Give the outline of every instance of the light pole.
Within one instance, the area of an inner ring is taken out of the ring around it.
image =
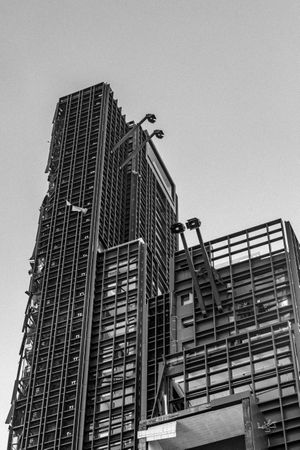
[[[138,146],[137,147],[120,166],[120,170],[133,158],[141,151],[145,144],[151,140],[154,136],[158,138],[158,139],[162,139],[164,136],[164,132],[161,130],[155,130]]]
[[[199,305],[203,316],[206,316],[206,311],[203,298],[201,294],[198,278],[193,264],[187,244],[184,233],[185,229],[185,226],[181,223],[176,223],[171,226],[171,232],[174,234],[180,234],[184,249],[189,268],[191,274]]]
[[[209,259],[203,240],[200,230],[201,222],[198,218],[194,218],[187,220],[186,225],[189,230],[195,229],[200,245],[202,253],[204,264],[211,286],[213,297],[215,301],[218,311],[222,312],[223,310],[221,303],[220,296],[216,284],[213,272],[213,268],[210,263]]]
[[[142,120],[141,120],[130,129],[118,142],[113,148],[111,151],[111,154],[113,154],[129,137],[133,135],[140,125],[146,121],[146,120],[152,124],[156,122],[156,117],[154,114],[150,113],[146,114]]]

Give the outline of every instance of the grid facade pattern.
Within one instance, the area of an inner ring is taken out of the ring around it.
[[[146,417],[151,417],[155,401],[156,394],[159,381],[159,365],[164,361],[164,355],[168,355],[170,352],[170,299],[169,294],[164,294],[164,295],[150,299],[148,309],[148,357],[147,380],[147,413]],[[162,413],[162,409],[160,403],[158,403],[159,412]]]
[[[168,291],[169,271],[169,261],[177,248],[177,244],[175,236],[171,234],[170,227],[177,219],[177,198],[175,192],[175,186],[153,143],[149,141],[136,157],[129,162],[127,166],[128,176],[127,202],[126,215],[127,231],[126,240],[130,241],[141,237],[147,243],[152,255],[153,270],[157,273],[153,285],[152,296]],[[141,145],[147,137],[147,133],[140,128],[132,139],[128,146],[129,152],[134,146]]]
[[[223,311],[218,311],[213,302],[211,287],[204,266],[201,250],[198,245],[190,250],[207,313],[205,318],[194,300],[196,295],[184,252],[180,251],[175,254],[175,273],[171,294],[164,296],[163,304],[159,297],[150,300],[149,310],[148,377],[147,418],[151,418],[208,403],[216,399],[246,391],[251,392],[265,418],[275,424],[276,428],[268,436],[270,449],[297,449],[300,445],[300,397],[299,374],[300,348],[299,323],[299,244],[289,223],[283,224],[281,220],[277,220],[206,243],[206,248],[215,269],[214,274],[222,303]],[[166,310],[170,312],[169,318],[164,314]],[[169,354],[163,348],[169,348]]]
[[[87,344],[94,279],[94,272],[99,231],[109,244],[119,239],[120,228],[113,232],[108,229],[106,217],[118,219],[122,214],[116,202],[114,210],[108,209],[101,215],[103,223],[99,225],[100,207],[99,196],[108,189],[109,179],[122,176],[114,166],[107,163],[108,146],[112,140],[119,138],[115,129],[122,135],[126,125],[107,85],[102,84],[60,99],[55,114],[49,159],[47,166],[49,185],[48,193],[44,200],[41,210],[36,246],[31,260],[32,276],[28,293],[29,299],[25,315],[24,334],[18,375],[13,396],[13,408],[10,413],[13,418],[8,448],[24,448],[65,449],[76,448],[82,437],[78,435],[85,401],[82,385],[86,375],[85,362],[88,351]],[[115,116],[115,123],[110,116],[110,128],[106,126],[108,113]],[[116,196],[120,195],[118,179],[114,186]],[[123,158],[122,152],[113,158]],[[103,182],[103,171],[106,175]]]
[[[238,339],[230,338],[219,342],[217,347],[213,343],[201,346],[166,357],[167,374],[165,381],[165,390],[168,400],[168,412],[170,413],[211,402],[222,397],[246,391],[250,391],[256,399],[258,405],[266,420],[270,420],[276,427],[269,436],[269,448],[276,449],[291,449],[296,450],[300,444],[299,375],[296,368],[295,350],[291,326],[286,323],[266,327],[260,330],[254,331],[239,335]]]
[[[285,222],[287,238],[289,249],[289,253],[290,269],[291,277],[293,281],[292,288],[293,286],[294,296],[295,320],[300,325],[300,245],[298,240],[289,222]]]
[[[211,287],[208,278],[203,275],[203,263],[200,247],[193,247],[191,252],[195,268],[198,274],[200,288],[207,311],[207,317],[203,317],[194,299],[194,292],[192,280],[186,261],[184,252],[177,252],[175,259],[175,276],[174,293],[176,300],[177,329],[179,345],[178,349],[187,348],[217,340],[246,331],[250,331],[264,325],[292,319],[294,315],[294,303],[292,296],[289,266],[287,256],[283,224],[278,220],[209,242],[207,248],[213,265],[217,271],[217,286],[222,302],[223,312],[218,312],[212,301]]]
[[[101,182],[100,201],[99,241],[104,244],[104,248],[108,248],[123,243],[124,222],[126,195],[126,176],[123,172],[119,170],[119,166],[127,154],[127,146],[125,143],[119,151],[111,154],[110,151],[126,132],[128,127],[123,116],[116,100],[114,100],[112,91],[109,88],[109,95],[107,109],[107,114],[101,125],[105,130],[105,150],[103,153],[103,162],[101,174]]]
[[[31,278],[23,330],[24,336],[20,352],[21,356],[8,419],[10,426],[8,450],[26,449],[65,450],[135,448],[137,424],[142,397],[140,393],[144,297],[148,298],[168,288],[168,259],[175,251],[176,241],[169,231],[169,226],[176,218],[176,200],[175,187],[154,146],[150,158],[144,152],[120,171],[120,166],[136,144],[147,137],[141,129],[134,138],[125,143],[115,152],[111,153],[114,145],[130,130],[109,86],[103,83],[60,98],[55,113],[47,168],[49,188],[41,208],[36,244],[31,260]],[[159,162],[155,169],[153,160]]]
[[[86,418],[85,427],[85,449],[135,449],[136,423],[140,406],[140,392],[141,362],[140,357],[142,341],[142,325],[143,309],[146,303],[145,262],[146,264],[145,244],[140,239],[106,251],[99,255],[98,259],[91,345]]]

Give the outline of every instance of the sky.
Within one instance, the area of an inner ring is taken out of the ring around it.
[[[22,337],[21,331],[27,298],[24,292],[29,285],[28,261],[34,246],[39,209],[47,188],[46,166],[53,114],[59,97],[103,81],[110,83],[128,120],[138,121],[148,112],[157,114],[156,127],[165,130],[165,139],[157,142],[157,147],[177,187],[180,222],[195,216],[201,218],[204,241],[281,217],[290,221],[300,237],[299,179],[300,121],[300,0],[50,0],[0,0],[0,87],[1,91],[0,114],[1,125],[0,204],[0,245],[2,297],[0,396],[0,450],[6,449],[7,427],[3,423],[7,415],[18,362],[18,353]]]

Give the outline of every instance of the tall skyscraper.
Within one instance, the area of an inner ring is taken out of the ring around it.
[[[30,281],[18,370],[8,420],[10,427],[8,450],[138,450],[300,450],[300,246],[290,224],[276,220],[204,243],[200,230],[200,221],[195,218],[187,221],[187,228],[196,234],[200,244],[188,249],[185,238],[185,226],[178,222],[175,186],[151,139],[152,135],[163,136],[159,129],[150,135],[140,127],[145,120],[155,122],[155,116],[149,113],[137,124],[126,122],[109,86],[103,83],[61,98],[55,112],[49,158],[47,165],[49,188],[41,207],[36,243],[30,262]],[[183,250],[176,248],[181,237]]]
[[[31,259],[31,278],[23,328],[24,336],[20,351],[21,356],[8,419],[10,426],[8,449],[132,449],[136,448],[136,434],[142,400],[141,389],[142,342],[146,340],[143,325],[146,300],[168,289],[169,260],[176,248],[176,240],[169,230],[177,215],[177,202],[174,184],[149,136],[141,127],[127,124],[109,86],[103,83],[72,94],[60,99],[55,112],[49,158],[46,169],[48,174],[49,188],[42,204],[35,247]],[[115,151],[114,147],[131,128],[135,127],[128,140]],[[140,151],[133,157],[132,153],[140,147]]]

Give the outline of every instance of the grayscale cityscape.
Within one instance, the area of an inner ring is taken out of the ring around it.
[[[163,138],[163,130],[155,129],[150,135],[142,125],[156,123],[156,115],[148,112],[139,122],[127,122],[109,84],[101,83],[60,98],[56,107],[46,171],[48,175],[48,189],[41,206],[35,245],[30,260],[30,279],[18,370],[8,417],[9,431],[8,450],[28,449],[95,450],[156,450],[160,449],[229,450],[300,449],[300,398],[299,379],[300,345],[300,245],[289,222],[278,219],[220,237],[204,243],[199,218],[188,218],[185,224],[178,221],[176,187],[156,148],[157,140]],[[198,244],[189,248],[185,236],[191,232],[197,236]],[[184,250],[177,249],[180,240]]]
[[[0,336],[0,450],[300,450],[300,152],[300,2],[296,0],[56,0],[50,2],[3,0],[0,13],[1,86],[0,245],[2,300]]]

